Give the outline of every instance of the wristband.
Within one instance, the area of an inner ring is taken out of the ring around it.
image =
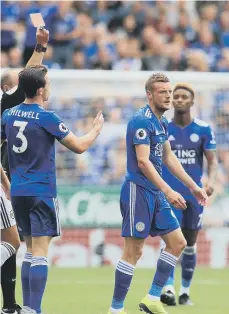
[[[39,53],[42,52],[46,52],[47,51],[47,47],[42,46],[41,44],[37,43],[35,49],[35,51]]]

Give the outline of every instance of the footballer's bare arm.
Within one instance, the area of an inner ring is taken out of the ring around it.
[[[39,51],[43,49],[41,47],[45,48],[46,50],[49,39],[49,31],[44,28],[37,28],[36,37],[36,39],[37,43],[34,51],[31,57],[26,65],[26,67],[33,66],[41,65],[43,60],[44,54],[46,52]]]
[[[171,149],[171,146],[168,140],[167,140],[164,145],[163,154],[163,161],[164,163],[173,175],[177,177],[183,184],[187,186],[200,203],[200,204],[204,205],[206,204],[207,196],[203,189],[201,189],[185,171],[183,167]]]
[[[186,208],[186,204],[184,198],[178,193],[172,190],[172,188],[164,181],[155,168],[149,159],[150,153],[150,146],[148,145],[142,144],[140,145],[135,145],[136,152],[138,164],[138,166],[141,171],[147,178],[150,181],[160,190],[165,193],[166,197],[171,204],[176,207],[181,209],[185,209]]]
[[[81,137],[76,137],[71,131],[63,140],[59,141],[66,147],[72,151],[78,154],[80,154],[84,152],[93,144],[97,137],[99,135],[104,123],[104,119],[101,110],[97,115],[94,121],[93,126],[93,127],[90,132],[85,135]]]
[[[205,187],[205,190],[208,196],[210,196],[213,194],[214,190],[214,186],[216,178],[218,166],[217,156],[216,155],[216,151],[214,150],[205,150],[204,152],[205,158],[206,156],[207,162],[208,174],[207,183]]]

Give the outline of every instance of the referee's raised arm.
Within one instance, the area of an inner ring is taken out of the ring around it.
[[[36,40],[37,42],[33,53],[31,57],[26,65],[26,67],[32,66],[41,65],[43,60],[44,54],[46,52],[49,39],[49,31],[44,28],[45,27],[39,27],[41,28],[37,28],[36,36]]]
[[[1,115],[5,110],[13,107],[21,103],[25,100],[25,96],[22,88],[18,84],[18,73],[14,70],[9,69],[2,74],[1,79],[1,87],[3,94],[1,100]],[[46,52],[49,39],[49,31],[44,28],[38,28],[36,34],[36,45],[33,53],[30,59],[26,65],[26,67],[33,66],[41,65],[43,60],[44,54]]]
[[[18,74],[15,70],[9,69],[2,74],[1,79],[1,88],[3,93],[1,100],[1,115],[5,110],[13,107],[23,102],[25,98],[24,92],[20,86],[18,86]],[[46,52],[49,38],[49,31],[44,28],[38,28],[36,34],[36,40],[37,42],[33,53],[30,59],[26,65],[26,67],[32,66],[36,66],[41,65],[43,60],[44,54]]]
[[[18,72],[13,69],[9,69],[4,72],[1,76],[1,89],[3,93],[1,99],[1,116],[6,109],[9,109],[20,104],[25,101],[25,96],[24,92],[22,88],[18,83]],[[33,53],[30,59],[26,65],[26,67],[32,66],[38,66],[42,64],[43,58],[48,45],[49,37],[49,31],[42,27],[37,29],[36,36],[36,45]],[[10,176],[8,165],[8,158],[7,154],[6,143],[1,146],[1,159],[3,167],[6,171],[9,178]]]

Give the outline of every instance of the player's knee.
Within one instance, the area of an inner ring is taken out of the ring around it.
[[[18,233],[15,225],[11,227],[6,229],[1,230],[1,240],[7,242],[12,245],[15,249],[17,251],[19,249],[20,245],[20,241]]]
[[[187,240],[186,242],[185,238],[181,238],[183,239],[180,239],[178,243],[179,243],[178,246],[180,250],[181,253],[184,249],[185,249],[187,245]]]
[[[35,246],[37,245],[32,245],[32,252],[33,256],[48,256],[48,252],[49,248],[45,245],[41,246],[43,245]]]
[[[136,262],[141,258],[143,251],[142,247],[137,247],[139,248],[136,248],[135,256],[136,260]]]
[[[45,236],[41,237],[33,237],[32,240],[32,252],[33,256],[48,256],[49,247],[51,239],[51,237]]]
[[[184,239],[186,238],[180,238],[180,239],[176,241],[176,244],[175,242],[172,248],[172,251],[175,256],[180,256],[180,255],[183,251],[185,248],[187,244],[186,240]]]
[[[135,247],[134,245],[134,247],[126,249],[124,251],[122,259],[131,264],[136,265],[137,261],[138,261],[142,254],[142,248],[137,246]]]
[[[15,240],[15,249],[18,250],[20,246],[20,241],[19,238],[16,242]]]
[[[20,245],[20,241],[19,237],[14,238],[16,239],[11,239],[10,244],[14,247],[16,251],[19,249]]]

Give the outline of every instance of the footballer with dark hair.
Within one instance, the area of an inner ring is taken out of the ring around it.
[[[13,314],[20,313],[21,307],[16,302],[15,297],[16,275],[16,253],[14,253],[6,261],[1,268],[1,284],[3,296],[3,307],[1,313],[11,313]],[[1,100],[1,117],[5,110],[13,107],[21,103],[25,100],[25,95],[23,90],[18,81],[18,72],[10,69],[4,72],[1,77],[1,89],[3,93]],[[40,65],[42,62],[45,51],[46,51],[49,38],[49,31],[44,28],[38,28],[36,34],[37,43],[35,48],[33,54],[25,67]],[[16,242],[18,238],[18,233],[15,224],[12,223],[12,218],[7,210],[9,206],[3,197],[2,200],[1,205],[4,210],[4,217],[5,223],[1,225],[6,226],[1,230],[2,240],[6,243]],[[1,146],[1,160],[3,168],[10,180],[10,174],[8,164],[8,157],[6,145],[8,144],[4,141]]]
[[[193,117],[191,113],[191,109],[194,103],[195,91],[189,84],[182,83],[176,85],[173,91],[173,98],[174,116],[172,120],[168,125],[168,139],[173,151],[186,171],[198,186],[202,187],[201,181],[203,173],[203,159],[205,155],[207,162],[207,183],[205,190],[208,196],[213,194],[217,170],[216,145],[215,136],[209,124],[199,119]],[[175,190],[182,194],[187,203],[187,209],[183,211],[171,206],[181,226],[183,234],[187,242],[187,245],[183,252],[182,262],[181,260],[182,276],[181,288],[179,295],[179,304],[184,305],[192,305],[190,298],[190,287],[196,265],[196,242],[199,231],[202,227],[204,207],[196,201],[196,200],[187,188],[164,167],[163,176],[164,180]],[[165,286],[165,291],[161,296],[161,301],[168,305],[176,305],[174,282],[174,270],[173,270]]]
[[[57,198],[56,179],[55,152],[55,141],[57,140],[63,145],[75,153],[80,154],[86,151],[94,142],[103,126],[104,120],[101,110],[97,115],[95,119],[90,132],[82,137],[76,137],[65,125],[59,116],[53,111],[44,110],[44,103],[48,100],[50,93],[50,83],[47,68],[43,66],[37,66],[35,67],[28,67],[19,73],[19,84],[23,89],[26,98],[24,102],[12,108],[5,111],[2,117],[2,136],[7,139],[7,144],[9,164],[11,176],[11,199],[18,226],[19,234],[23,236],[26,243],[27,251],[21,268],[22,280],[23,304],[22,314],[40,314],[42,300],[48,276],[48,255],[49,245],[52,238],[60,235],[59,207]]]

